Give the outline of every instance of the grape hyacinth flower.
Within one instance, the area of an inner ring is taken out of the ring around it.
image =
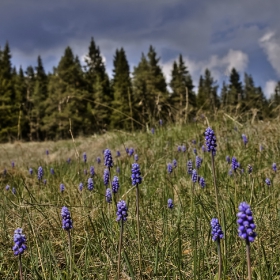
[[[94,183],[92,178],[88,178],[88,190],[91,191],[92,191],[94,187]]]
[[[81,181],[79,185],[79,190],[82,191],[83,189],[83,183]]]
[[[93,176],[94,176],[95,172],[94,167],[92,166],[90,166],[90,175]]]
[[[273,163],[272,166],[273,171],[276,172],[277,170],[277,168],[276,163]]]
[[[200,177],[199,180],[199,185],[203,188],[206,186],[205,179],[202,177]]]
[[[190,160],[188,160],[187,165],[187,170],[188,174],[192,175],[190,174],[192,174],[193,166],[192,161]]]
[[[172,172],[172,165],[173,164],[169,163],[167,165],[167,171],[170,175]]]
[[[31,168],[29,168],[29,174],[32,175],[33,173],[33,169]]]
[[[213,130],[209,127],[208,127],[205,132],[205,136],[207,151],[212,153],[212,155],[216,155],[216,148],[217,146],[216,141],[216,137]]]
[[[251,174],[253,170],[253,168],[249,163],[248,168],[248,174]]]
[[[196,145],[194,144],[196,144],[196,140],[193,139],[192,142],[192,144]]]
[[[196,183],[198,179],[197,171],[194,169],[192,171],[192,179],[193,183]]]
[[[177,166],[177,160],[175,158],[173,161],[173,167],[176,168]]]
[[[98,157],[97,157],[96,161],[97,159],[97,164],[100,164],[101,163],[101,159],[102,158]]]
[[[61,211],[62,221],[62,228],[67,231],[68,231],[73,228],[73,223],[71,217],[70,212],[66,206],[63,206]]]
[[[47,181],[45,178],[43,181],[44,186],[45,184],[46,186]]]
[[[135,162],[137,162],[139,158],[138,155],[139,154],[134,154],[134,158]]]
[[[38,180],[41,181],[44,173],[43,170],[44,169],[40,166],[39,165],[38,172]]]
[[[117,151],[116,153],[116,157],[120,157],[121,155],[120,151]]]
[[[242,137],[244,145],[245,145],[245,147],[248,142],[248,140],[245,134],[242,134]]]
[[[153,128],[151,128],[151,133],[154,134],[155,133],[155,129]]]
[[[231,161],[231,160],[229,156],[226,156],[226,160],[229,165]]]
[[[161,118],[159,121],[159,125],[162,126],[163,124],[163,122]]]
[[[54,175],[55,173],[53,168],[51,168],[50,171],[51,175]]]
[[[196,156],[196,161],[195,165],[196,163],[196,167],[198,170],[201,166],[203,160],[201,160],[203,159],[198,156]]]
[[[60,186],[60,191],[62,194],[65,190],[65,185],[61,183]]]
[[[194,155],[197,155],[197,149],[195,147],[193,150]]]
[[[268,178],[267,179],[266,177],[265,182],[269,187],[271,184],[271,180]]]
[[[111,203],[112,201],[112,195],[111,190],[112,189],[108,188],[106,190],[105,198],[106,196],[106,201],[107,203]]]
[[[201,150],[202,148],[202,152],[206,152],[206,149],[204,145],[202,145]]]
[[[85,152],[83,154],[83,160],[85,164],[87,161],[87,156]]]
[[[128,210],[127,206],[125,202],[126,201],[120,200],[117,204],[117,214],[116,212],[117,217],[116,221],[125,221],[127,220],[128,212],[127,214]]]
[[[129,148],[125,148],[127,154],[129,154]]]
[[[16,190],[14,186],[12,189],[12,193],[15,195],[16,194]]]
[[[178,152],[181,152],[182,150],[181,146],[178,146],[177,149]]]
[[[186,146],[184,145],[183,144],[181,148],[182,152],[186,152]]]
[[[134,149],[132,148],[130,148],[128,154],[130,157],[134,154]]]
[[[108,168],[114,167],[113,166],[113,162],[111,152],[109,149],[106,149],[104,152],[104,165]]]
[[[232,169],[230,169],[228,173],[229,176],[232,176],[233,174]]]
[[[172,209],[174,207],[173,200],[169,198],[167,202],[167,205],[169,209]]]
[[[211,221],[212,232],[211,233],[213,242],[214,241],[216,241],[223,238],[224,236],[222,229],[217,218],[213,218]]]
[[[6,185],[5,189],[7,192],[10,188],[10,186],[8,185]]]
[[[112,189],[113,193],[117,193],[119,188],[119,180],[117,176],[114,176],[112,182]]]
[[[15,163],[13,162],[11,162],[12,169],[13,168],[15,167]]]
[[[254,223],[252,212],[249,205],[245,202],[241,202],[238,208],[240,210],[239,211],[237,215],[237,222],[239,226],[238,228],[239,236],[240,237],[248,242],[253,242],[255,239],[257,235],[254,231],[256,227],[256,225]]]
[[[142,180],[140,169],[140,168],[139,164],[135,163],[133,163],[132,166],[132,176],[131,174],[132,184],[134,186],[140,184],[141,184]]]
[[[109,185],[109,175],[110,177],[109,169],[106,168],[104,171],[103,177],[104,185],[107,186]]]
[[[240,164],[235,157],[232,157],[232,169],[235,173],[236,171],[240,166]]]
[[[12,249],[13,249],[14,253],[15,256],[22,255],[27,248],[26,243],[26,238],[24,234],[23,235],[22,230],[21,228],[17,228],[14,232],[14,245]]]

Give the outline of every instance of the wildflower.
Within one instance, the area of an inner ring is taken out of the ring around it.
[[[194,144],[196,144],[196,140],[193,139],[192,142],[192,144],[196,145]]]
[[[127,154],[129,154],[129,148],[125,148]]]
[[[248,173],[251,174],[253,170],[253,168],[249,163],[248,167],[247,165]]]
[[[83,154],[83,160],[86,164],[87,160],[87,156],[85,152]]]
[[[137,153],[136,155],[135,153],[134,158],[135,162],[137,162],[139,158]]]
[[[92,178],[88,178],[88,190],[91,191],[92,191],[94,187],[94,183]]]
[[[201,166],[203,160],[201,160],[203,159],[198,156],[196,156],[196,167],[198,170]]]
[[[65,189],[65,185],[61,183],[60,186],[60,192],[63,193]]]
[[[117,151],[116,153],[116,157],[120,157],[121,155],[120,151]]]
[[[95,172],[94,167],[92,166],[90,166],[90,175],[93,176],[94,176]]]
[[[50,171],[51,175],[54,175],[55,173],[53,168],[51,168]]]
[[[106,149],[104,152],[104,165],[108,168],[114,167],[113,166],[113,162],[111,152],[109,149]]]
[[[182,150],[181,146],[178,146],[177,149],[178,152],[181,152]]]
[[[192,175],[190,174],[192,174],[193,166],[192,161],[190,160],[188,160],[187,165],[187,170],[188,174]]]
[[[132,156],[134,152],[134,149],[132,148],[130,148],[128,154],[130,156]]]
[[[83,189],[83,183],[81,181],[79,185],[79,190],[82,191]]]
[[[232,157],[232,169],[235,173],[236,171],[240,166],[240,164],[235,157]]]
[[[111,190],[112,189],[108,188],[106,190],[105,198],[106,196],[106,201],[109,203],[113,202],[112,201],[112,195]]]
[[[135,163],[133,163],[132,166],[132,176],[131,174],[132,184],[134,186],[140,184],[141,184],[142,180],[140,169],[140,168],[139,164]]]
[[[233,175],[232,170],[231,168],[228,173],[230,177],[231,176]]]
[[[16,167],[15,166],[15,163],[13,161],[11,164],[12,168]]]
[[[116,212],[117,217],[116,221],[121,221],[119,220],[126,221],[127,219],[128,213],[127,215],[128,210],[127,206],[125,202],[125,201],[122,200],[117,203],[117,214]]]
[[[155,133],[155,129],[153,128],[151,128],[151,133],[154,134]]]
[[[197,154],[197,149],[195,148],[194,147],[193,152],[196,156]]]
[[[245,134],[242,134],[242,137],[245,147],[248,142],[248,140]]]
[[[119,188],[119,180],[117,176],[114,176],[113,180],[112,181],[112,189],[113,193],[117,193]]]
[[[62,221],[62,228],[65,230],[69,231],[73,227],[73,223],[71,217],[70,212],[66,206],[63,206],[61,211]]]
[[[252,212],[249,205],[245,202],[241,202],[239,206],[239,211],[237,215],[237,223],[239,226],[238,228],[239,236],[247,241],[252,242],[254,241],[257,235],[254,231],[256,227],[256,225],[254,223]]]
[[[271,180],[268,178],[267,179],[266,177],[265,182],[269,187],[271,184]]]
[[[49,150],[47,148],[46,153],[47,157],[49,154]]]
[[[33,173],[33,169],[31,168],[29,168],[29,174],[32,175]]]
[[[201,150],[202,148],[202,152],[206,152],[206,149],[204,145],[202,145]]]
[[[213,130],[209,127],[208,127],[205,132],[205,136],[207,151],[212,153],[212,155],[216,155],[216,149],[217,145],[216,142],[216,138]]]
[[[14,186],[12,189],[12,193],[15,195],[16,194],[16,190]]]
[[[13,249],[15,257],[16,256],[23,254],[26,249],[27,249],[26,242],[26,238],[24,234],[23,235],[22,230],[21,228],[17,228],[14,232],[14,244]]]
[[[199,180],[199,185],[203,188],[206,186],[205,179],[202,177],[200,177]]]
[[[42,180],[43,174],[44,174],[43,169],[41,166],[39,166],[38,171],[38,179],[39,181]]]
[[[177,162],[175,158],[173,161],[173,167],[176,168],[177,166]]]
[[[277,168],[276,163],[273,163],[272,166],[273,171],[276,172],[277,170]]]
[[[109,174],[109,169],[105,169],[104,172],[103,177],[104,185],[107,186],[108,186],[109,182],[109,178],[110,172]]]
[[[192,179],[193,183],[196,183],[198,179],[197,171],[194,169],[192,171]]]
[[[167,202],[168,208],[172,209],[174,207],[173,200],[169,198]]]
[[[10,188],[9,184],[8,186],[7,184],[5,188],[6,190],[7,192]]]
[[[182,148],[182,152],[186,152],[186,146],[184,145],[182,145],[181,150]]]
[[[227,163],[230,164],[231,160],[229,156],[227,154],[226,159]]]
[[[211,221],[212,233],[211,231],[212,236],[212,240],[215,241],[222,239],[224,236],[222,229],[217,218],[213,218]]]
[[[163,124],[163,122],[161,118],[159,121],[159,125],[162,126]]]
[[[45,184],[46,186],[47,181],[45,178],[43,181],[44,186]]]
[[[101,161],[100,157],[96,157],[98,158],[96,159],[98,164],[102,163],[101,162]]]
[[[167,165],[167,170],[170,175],[172,172],[172,165],[173,164],[169,163]]]

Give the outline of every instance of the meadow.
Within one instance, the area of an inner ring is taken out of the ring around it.
[[[185,125],[155,125],[153,130],[131,133],[116,131],[93,137],[72,139],[54,142],[0,144],[1,191],[0,208],[0,279],[19,279],[19,258],[13,254],[13,236],[15,228],[22,228],[27,240],[27,250],[21,255],[23,279],[117,279],[120,223],[116,221],[116,202],[124,199],[128,208],[127,221],[123,222],[123,235],[121,251],[120,274],[122,279],[218,279],[218,259],[216,242],[212,240],[210,223],[212,218],[218,218],[225,236],[221,239],[222,279],[247,279],[246,244],[238,235],[237,215],[239,203],[246,201],[251,207],[256,225],[257,238],[251,244],[251,257],[252,279],[280,279],[280,204],[279,171],[272,169],[272,163],[280,164],[280,130],[277,121],[241,124],[227,118],[209,122],[204,118]],[[105,186],[103,181],[104,167],[103,152],[106,148],[111,150],[114,165],[110,170],[110,183],[114,176],[118,176],[120,186],[111,203],[106,202],[105,191],[111,185]],[[215,160],[219,209],[217,214],[215,189],[211,164],[211,154],[201,148],[205,143],[205,130],[209,125],[214,130],[217,140],[217,150]],[[140,251],[139,246],[136,207],[136,187],[131,184],[131,167],[135,161],[136,153],[143,181],[139,185],[139,211]],[[69,209],[74,227],[69,231],[71,235],[71,254],[69,250],[68,232],[62,229],[61,209],[64,205]],[[205,187],[193,182],[186,163],[191,160],[199,176],[205,178]],[[232,170],[232,156],[241,164],[236,171]],[[196,155],[203,159],[200,169],[196,168]],[[39,166],[43,167],[43,178],[39,181],[37,175]],[[94,184],[92,191],[88,190],[88,180],[91,176]],[[126,148],[135,150],[132,155],[127,154]],[[168,199],[172,199],[174,207],[168,207]],[[246,135],[248,143],[244,144],[242,134]],[[90,172],[90,166],[94,166],[94,176]],[[66,188],[61,192],[61,183]],[[266,179],[270,179],[271,185],[267,184]],[[84,152],[88,158],[84,162]],[[225,160],[228,155],[231,161]]]

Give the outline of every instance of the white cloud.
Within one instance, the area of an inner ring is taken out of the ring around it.
[[[267,99],[269,99],[271,96],[272,95],[274,94],[276,85],[277,85],[277,81],[271,80],[270,80],[266,82],[264,89],[264,93]]]
[[[267,56],[267,58],[270,63],[279,76],[280,76],[280,38],[279,34],[274,33],[276,32],[269,31],[260,38],[259,43],[262,48]]]
[[[211,71],[212,75],[215,79],[219,81],[229,75],[233,67],[239,72],[243,72],[246,68],[248,64],[249,60],[248,55],[240,50],[234,50],[230,49],[226,55],[222,56],[215,55],[211,55],[207,60],[197,61],[193,60],[188,57],[184,57],[184,61],[193,79],[196,86],[198,85],[199,76],[204,74],[206,67]],[[163,64],[163,71],[169,82],[170,76],[173,63],[173,59]]]

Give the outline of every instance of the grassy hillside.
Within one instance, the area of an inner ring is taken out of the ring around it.
[[[247,274],[245,243],[238,235],[236,218],[239,203],[245,201],[251,206],[256,226],[257,238],[251,245],[251,260],[253,279],[278,279],[280,275],[280,250],[279,171],[272,171],[272,163],[280,164],[280,132],[278,123],[261,123],[254,125],[243,125],[227,120],[210,123],[217,137],[217,153],[215,157],[219,206],[220,210],[217,214],[215,192],[211,167],[211,155],[200,148],[205,144],[204,130],[208,127],[207,121],[203,119],[185,126],[161,126],[155,128],[154,134],[150,131],[132,134],[122,132],[108,133],[104,135],[82,139],[54,142],[4,144],[0,146],[0,167],[7,170],[7,175],[1,174],[0,225],[0,279],[18,279],[18,258],[13,255],[13,233],[16,228],[21,227],[27,239],[27,248],[22,257],[24,279],[116,279],[120,225],[116,220],[116,207],[114,201],[108,204],[105,199],[103,150],[107,148],[112,152],[114,165],[110,172],[111,181],[114,175],[119,176],[120,189],[115,196],[115,201],[124,200],[128,206],[128,218],[124,225],[124,232],[121,265],[121,279],[140,279],[136,207],[136,191],[131,182],[131,167],[135,157],[127,154],[125,148],[133,148],[138,156],[143,182],[139,185],[140,195],[140,230],[142,279],[214,279],[218,271],[218,260],[216,243],[212,241],[210,221],[215,217],[220,217],[220,223],[224,232],[224,237],[221,241],[223,279],[245,279]],[[73,261],[71,273],[67,231],[62,230],[61,211],[62,206],[67,206],[71,213],[73,224],[71,232]],[[195,169],[195,149],[204,162],[196,172],[205,179],[206,185],[203,189],[198,183],[193,184],[191,177],[187,171],[187,161],[192,160]],[[241,165],[236,172],[229,172],[232,166],[226,160],[226,156],[235,157]],[[43,167],[46,183],[37,180],[37,172],[39,166]],[[176,159],[177,166],[169,175],[166,165]],[[94,185],[93,191],[88,191],[87,182],[89,177],[93,177]],[[166,202],[171,197],[175,208],[169,209]],[[241,134],[247,135],[248,144],[244,145]],[[248,163],[253,167],[252,174],[248,174]],[[90,166],[94,166],[95,174],[90,176]],[[178,147],[186,146],[186,152],[178,151]],[[64,193],[60,191],[60,183],[65,185]],[[87,155],[87,162],[82,161],[84,151]],[[266,177],[272,181],[269,187],[265,182]],[[80,182],[84,185],[83,190],[79,190]],[[97,164],[97,157],[101,157],[101,163]],[[29,168],[33,168],[33,174],[29,175]],[[54,175],[49,171],[52,167],[54,171]],[[121,157],[115,156],[118,150]]]

